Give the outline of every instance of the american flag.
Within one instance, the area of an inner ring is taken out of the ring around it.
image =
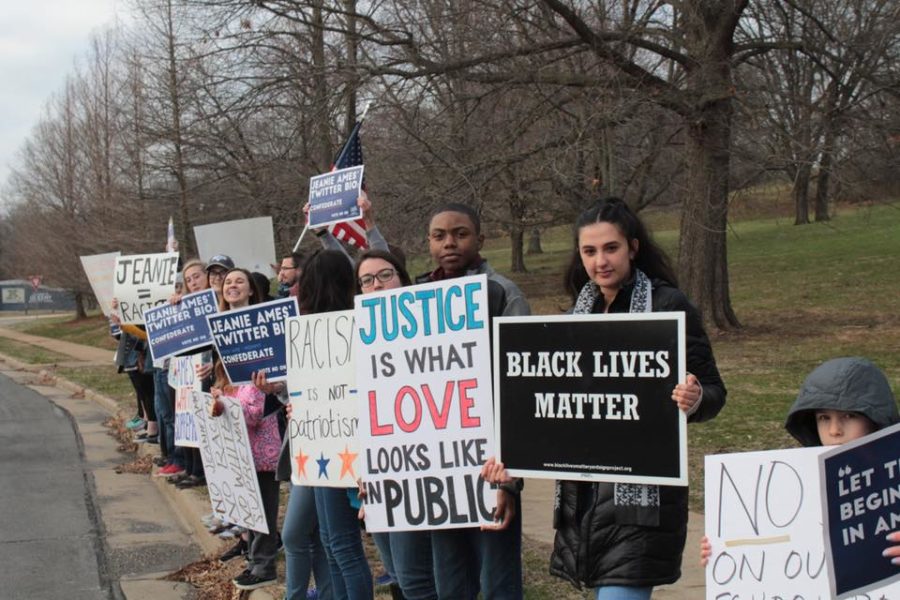
[[[176,239],[173,218],[170,216],[168,223],[167,233],[166,252],[173,252],[177,251],[177,241]]]
[[[352,131],[346,142],[337,156],[331,170],[347,168],[364,164],[362,148],[359,133],[361,122],[356,122]],[[327,230],[338,239],[361,248],[367,248],[367,240],[365,224],[362,218],[354,221],[347,221],[330,225]],[[362,187],[365,188],[365,182]]]

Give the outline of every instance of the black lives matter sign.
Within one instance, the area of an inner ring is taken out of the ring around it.
[[[494,325],[495,428],[500,458],[514,476],[577,480],[686,485],[686,419],[670,397],[676,384],[685,379],[685,340],[683,312],[671,313],[610,314],[496,318]]]

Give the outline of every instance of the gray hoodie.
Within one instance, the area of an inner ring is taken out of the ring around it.
[[[835,410],[861,413],[868,418],[880,429],[900,421],[897,405],[889,383],[883,372],[869,360],[859,357],[842,357],[827,361],[812,371],[806,378],[794,403],[790,409],[784,427],[804,446],[821,446],[815,419],[815,410]]]

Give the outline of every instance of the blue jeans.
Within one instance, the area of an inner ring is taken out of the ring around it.
[[[291,485],[289,498],[283,525],[282,538],[285,550],[286,586],[286,600],[305,600],[311,572],[314,574],[319,600],[333,600],[333,591],[328,560],[320,538],[316,510],[314,488]]]
[[[335,600],[372,600],[374,593],[373,577],[364,552],[359,522],[357,517],[358,511],[350,505],[346,488],[328,488],[316,487],[315,492],[315,502],[319,523],[319,532],[327,553],[332,576]]]
[[[476,528],[435,530],[431,532],[435,583],[439,597],[457,600],[473,600],[481,590],[484,600],[521,600],[523,596],[523,581],[521,557],[521,502],[516,498],[516,516],[507,529],[500,531],[482,531]]]
[[[386,570],[399,585],[406,600],[435,600],[437,596],[434,578],[430,531],[403,531],[373,533],[372,535],[381,555]]]
[[[597,589],[596,600],[650,600],[653,587],[638,587],[620,586],[616,585],[614,586],[604,586]]]
[[[167,458],[170,462],[175,460],[174,429],[175,414],[174,399],[174,390],[168,384],[168,370],[153,368],[154,394],[154,406],[159,428],[159,441],[162,455]],[[183,463],[179,462],[178,466],[184,467]]]

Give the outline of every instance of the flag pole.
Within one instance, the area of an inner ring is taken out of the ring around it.
[[[367,101],[361,114],[358,120],[360,123],[364,121],[368,112],[369,109],[372,103],[370,99],[369,101]]]
[[[294,246],[292,252],[292,253],[296,253],[309,227],[307,222],[307,224],[302,231],[298,240]]]

